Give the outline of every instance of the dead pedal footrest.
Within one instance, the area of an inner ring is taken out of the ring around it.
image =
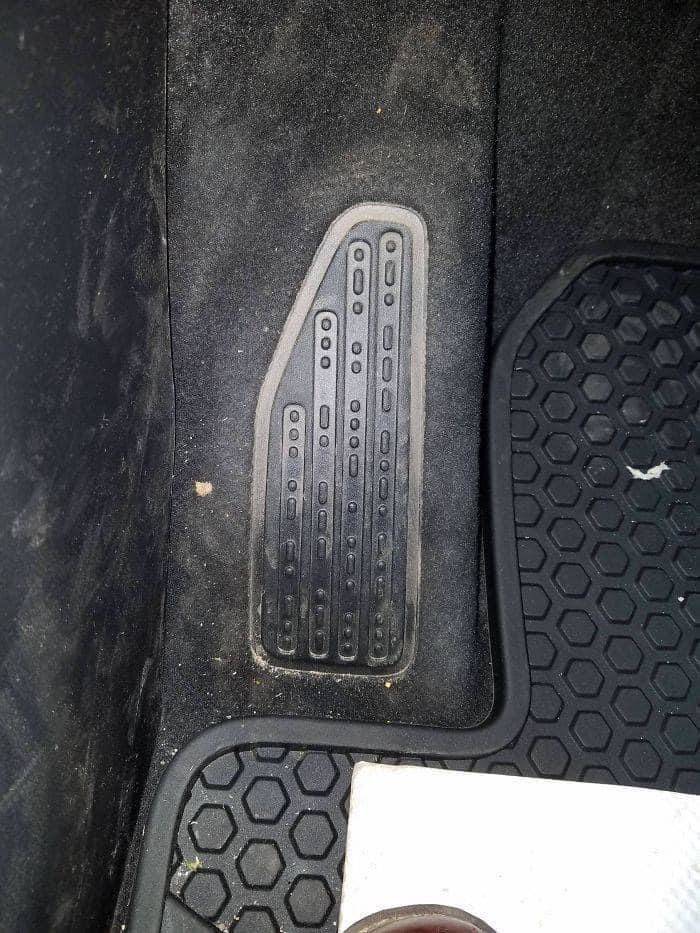
[[[251,621],[256,650],[276,664],[368,672],[400,669],[410,661],[415,634],[418,601],[420,472],[422,456],[425,317],[426,235],[422,220],[411,211],[390,205],[364,204],[351,209],[336,220],[319,249],[286,324],[260,394],[256,423],[253,505]]]

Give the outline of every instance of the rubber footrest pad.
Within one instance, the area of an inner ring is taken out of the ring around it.
[[[254,511],[252,615],[258,649],[278,664],[375,672],[405,667],[411,657],[417,604],[419,481],[422,437],[422,398],[426,249],[424,225],[413,212],[388,205],[360,205],[338,218],[321,245],[283,332],[260,397],[256,433],[254,504],[264,500],[264,510]]]

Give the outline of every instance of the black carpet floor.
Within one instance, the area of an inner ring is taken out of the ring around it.
[[[696,3],[680,0],[659,4],[635,2],[622,5],[601,0],[579,0],[570,4],[509,0],[505,8],[499,91],[496,237],[493,315],[495,334],[499,333],[536,289],[568,256],[586,244],[611,238],[690,246],[698,243],[698,71],[694,62],[699,20]]]
[[[233,716],[272,713],[457,726],[478,723],[489,713],[492,697],[488,643],[478,621],[476,588],[479,534],[479,440],[488,287],[498,21],[491,4],[433,3],[275,3],[224,7],[217,3],[174,3],[171,10],[169,109],[169,221],[172,323],[177,400],[176,451],[164,709],[168,735],[177,745],[210,722]],[[291,303],[327,226],[346,207],[367,199],[407,204],[424,215],[430,232],[430,260],[420,662],[389,689],[377,678],[295,676],[263,670],[252,662],[248,635],[249,513],[254,416],[258,392]],[[196,482],[212,483],[210,495],[197,496]]]

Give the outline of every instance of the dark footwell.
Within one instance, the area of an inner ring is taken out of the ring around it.
[[[478,559],[485,506],[480,471],[486,347],[558,264],[589,242],[614,237],[689,246],[696,240],[692,116],[697,18],[690,3],[628,5],[623,12],[604,2],[583,2],[564,8],[554,3],[303,3],[236,6],[174,2],[170,14],[168,108],[170,283],[177,399],[177,445],[163,687],[165,713],[146,800],[162,767],[185,741],[210,723],[260,713],[469,726],[488,714],[493,696],[488,623]],[[257,670],[248,649],[248,535],[254,411],[260,386],[287,314],[319,242],[333,218],[355,202],[372,200],[399,202],[422,213],[430,240],[422,593],[426,662],[398,686],[279,678]]]

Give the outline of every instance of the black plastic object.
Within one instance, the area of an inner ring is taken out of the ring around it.
[[[498,732],[433,730],[292,719],[263,719],[232,722],[206,731],[177,756],[160,785],[147,828],[132,917],[134,931],[159,931],[164,898],[182,902],[203,921],[254,931],[332,929],[340,890],[348,789],[353,765],[359,759],[398,761],[407,752],[444,757],[422,760],[425,765],[591,781],[607,781],[692,792],[700,791],[698,748],[700,573],[697,564],[698,510],[697,415],[700,398],[700,256],[651,247],[615,243],[585,253],[563,266],[514,321],[496,353],[491,380],[489,455],[495,632],[526,635],[529,660],[515,673],[531,682],[529,714],[517,737]]]
[[[427,230],[418,214],[389,204],[360,204],[341,215],[330,228],[315,257],[286,324],[261,391],[257,413],[253,492],[251,611],[255,646],[279,664],[358,672],[386,672],[405,668],[413,657],[420,577],[420,506],[424,408],[425,312],[427,276]]]

